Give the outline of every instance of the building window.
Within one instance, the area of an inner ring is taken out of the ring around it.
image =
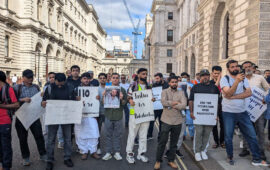
[[[6,36],[5,39],[5,57],[9,57],[9,38],[10,40],[9,36]]]
[[[48,13],[48,26],[51,27],[51,23],[52,15],[52,10],[53,9],[49,8]]]
[[[8,8],[9,7],[8,3],[9,5],[9,1],[7,0],[5,0],[5,7]]]
[[[167,30],[167,41],[173,41],[173,30]]]
[[[188,72],[188,57],[186,55],[185,60],[185,72]]]
[[[41,2],[42,1],[38,0],[37,7],[37,20],[40,21],[41,17],[41,11],[42,7]]]
[[[167,49],[167,57],[172,57],[173,53],[172,55],[173,51],[172,49]]]
[[[173,12],[168,12],[168,20],[173,20]]]
[[[167,73],[172,73],[172,63],[167,63],[167,70],[166,68],[167,72],[166,70]]]
[[[225,52],[225,56],[224,56],[226,60],[229,56],[229,31],[230,25],[229,24],[230,20],[229,15],[228,13],[225,18],[225,50],[224,48]]]

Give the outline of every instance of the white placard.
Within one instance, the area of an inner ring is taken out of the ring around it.
[[[134,109],[135,111],[135,120],[136,124],[142,123],[145,122],[153,121],[154,119],[154,114],[152,98],[152,90],[143,90],[141,91],[133,92],[132,96],[135,103]]]
[[[195,117],[194,124],[201,125],[216,125],[217,121],[216,118],[217,120],[218,101],[218,94],[211,94],[199,93],[195,93],[194,96],[194,115]]]
[[[62,100],[47,100],[45,116],[45,125],[49,125],[66,124],[81,124],[82,114],[83,105],[82,101]]]
[[[14,113],[21,122],[27,131],[31,125],[45,113],[45,109],[41,106],[42,99],[41,94],[41,92],[40,92],[36,94],[31,98],[31,102],[30,103],[26,103],[26,102]]]
[[[83,109],[82,114],[83,112],[83,117],[98,117],[99,115],[99,113],[100,101],[95,98],[98,96],[98,91],[99,87],[79,87],[78,90],[78,94],[83,102]]]
[[[163,109],[163,104],[162,106],[161,99],[162,88],[161,86],[159,87],[152,88],[153,97],[155,98],[155,102],[153,102],[154,110],[159,110]]]
[[[249,115],[252,122],[256,122],[257,119],[264,113],[267,108],[267,105],[262,103],[262,101],[265,97],[266,96],[266,92],[256,87],[253,87],[251,88],[252,92],[252,96],[250,97],[245,100],[246,106],[246,110],[248,114]]]

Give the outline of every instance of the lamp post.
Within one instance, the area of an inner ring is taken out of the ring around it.
[[[149,64],[148,62],[149,66],[149,81],[151,81],[151,67],[150,63],[151,59],[150,61],[151,55],[150,57],[151,51],[151,46],[150,39],[148,39],[148,45],[147,43],[148,47],[148,56]]]

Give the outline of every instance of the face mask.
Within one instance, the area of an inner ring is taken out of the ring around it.
[[[182,82],[187,82],[187,79],[186,78],[182,78]]]

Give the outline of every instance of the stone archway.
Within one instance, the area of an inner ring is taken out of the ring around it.
[[[189,73],[188,72],[188,56],[186,56],[185,59],[185,67],[184,65],[185,69],[185,72]]]
[[[40,82],[41,74],[41,68],[40,70],[41,66],[41,59],[43,48],[42,44],[39,42],[36,44],[35,51],[35,58],[34,63],[35,61],[34,67],[35,67],[34,72],[36,79],[37,77],[38,82]]]
[[[221,19],[223,12],[225,8],[225,2],[220,2],[217,7],[216,11],[214,15],[213,20],[214,21],[212,27],[213,31],[212,32],[212,54],[210,55],[211,57],[211,65],[217,65],[218,63],[220,51],[220,31]]]
[[[45,76],[47,80],[49,69],[53,68],[52,56],[53,54],[53,49],[51,44],[49,44],[46,49],[46,52],[45,61],[46,59],[45,64]]]
[[[196,78],[195,77],[196,71],[196,59],[194,53],[192,53],[190,64],[190,74],[192,79]]]

